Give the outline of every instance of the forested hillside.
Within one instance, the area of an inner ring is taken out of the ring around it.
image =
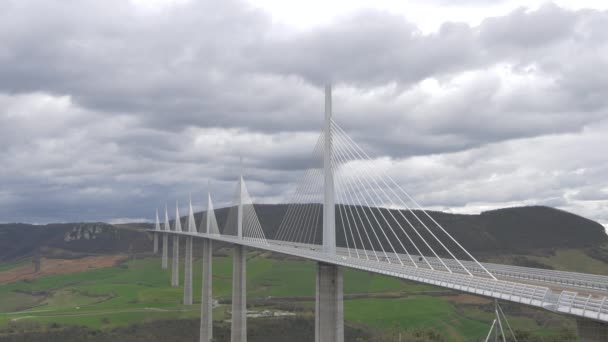
[[[466,215],[432,212],[431,215],[470,252],[481,256],[519,253],[524,254],[541,249],[572,248],[589,250],[595,253],[602,253],[600,249],[608,240],[603,226],[596,222],[567,212],[547,207],[532,206],[503,209],[484,212],[478,215]],[[41,226],[22,224],[0,224],[0,262],[33,255],[40,246],[45,255],[56,253],[80,255],[84,253],[92,254],[140,252],[147,252],[152,248],[149,235],[138,230],[151,228],[152,224],[134,224],[115,226],[102,223],[74,223],[72,224],[52,224]],[[256,211],[268,238],[274,237],[287,209],[287,205],[255,205]],[[406,217],[421,231],[425,230],[412,213],[404,212],[402,216],[393,211],[394,217]],[[229,209],[223,208],[215,211],[220,228],[225,224]],[[340,218],[337,214],[337,245],[345,246]],[[316,243],[320,243],[321,220],[317,221]],[[204,218],[204,213],[197,213],[195,218],[198,226]],[[430,221],[420,212],[415,213],[424,222],[430,226]],[[407,247],[406,238],[398,232],[401,239]],[[366,211],[371,215],[370,208],[358,208]],[[400,223],[405,227],[405,219]],[[386,215],[388,210],[381,210]],[[182,223],[185,228],[185,217]]]

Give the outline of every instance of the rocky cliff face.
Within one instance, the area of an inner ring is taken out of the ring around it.
[[[466,248],[476,256],[508,254],[512,253],[527,254],[538,249],[571,248],[590,250],[601,256],[601,260],[608,260],[608,254],[602,246],[608,245],[608,237],[600,224],[571,213],[546,207],[519,207],[491,211],[476,215],[459,215],[437,212],[431,214],[439,222]],[[149,234],[137,229],[153,228],[150,224],[112,226],[105,223],[70,223],[39,226],[23,224],[0,224],[0,261],[30,256],[39,248],[65,251],[74,255],[151,252],[152,242]],[[285,214],[287,205],[256,205],[255,209],[267,237],[273,238]],[[219,227],[223,227],[228,213],[227,207],[216,210]],[[205,216],[199,212],[195,216],[198,227]],[[339,233],[337,239],[337,245],[345,246],[343,235]],[[320,239],[322,229],[319,222],[316,236]],[[181,224],[185,226],[185,217]]]
[[[64,237],[64,242],[77,241],[82,239],[87,240],[95,240],[99,236],[113,227],[106,224],[100,223],[81,223],[83,224],[78,224],[70,230],[65,232]]]
[[[40,249],[44,255],[58,257],[76,257],[82,255],[87,255],[148,252],[152,250],[151,240],[146,233],[130,229],[121,229],[105,223],[70,223],[66,224],[52,224],[41,226],[22,224],[0,224],[0,262],[32,256]]]

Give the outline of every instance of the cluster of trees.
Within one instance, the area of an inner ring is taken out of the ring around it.
[[[114,342],[118,341],[127,342],[160,342],[183,341],[198,341],[199,320],[192,320],[166,320],[150,322],[109,330],[97,330],[84,327],[66,326],[61,326],[55,323],[47,325],[25,320],[10,323],[8,327],[0,332],[0,342]],[[252,342],[280,342],[284,341],[297,342],[309,342],[314,335],[314,319],[307,317],[292,317],[288,318],[250,320],[248,326],[248,340]],[[451,340],[440,333],[431,329],[423,329],[407,330],[395,327],[381,333],[350,326],[345,326],[345,341],[370,342],[442,342]],[[577,337],[572,330],[564,329],[557,334],[548,336],[537,335],[526,331],[515,330],[517,341],[537,342],[562,342],[577,341]],[[215,322],[214,327],[214,342],[224,342],[230,340],[230,324],[223,322]],[[516,341],[511,336],[507,336],[507,341]]]
[[[55,324],[45,325],[32,321],[24,320],[10,323],[6,329],[0,331],[0,342],[117,342],[160,342],[183,341],[197,341],[199,332],[199,319],[191,320],[163,320],[144,323],[108,330],[97,330],[84,327],[62,326]],[[274,341],[309,342],[314,335],[314,320],[308,317],[292,317],[288,318],[266,319],[253,319],[248,321],[248,340],[252,342],[270,342]],[[230,341],[230,324],[223,322],[214,322],[214,342]],[[363,329],[346,326],[345,331],[345,340],[352,341],[359,339],[363,341],[371,341],[371,334]]]

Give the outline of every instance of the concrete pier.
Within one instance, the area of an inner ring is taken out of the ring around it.
[[[154,251],[153,249],[154,254],[158,254],[159,240],[158,242],[159,237],[159,233],[157,233],[155,232],[153,237],[154,239]]]
[[[238,245],[234,246],[233,265],[232,313],[231,338],[231,342],[245,342],[247,339],[247,326],[246,313],[247,313],[246,302],[246,247]]]
[[[157,208],[155,219],[156,217],[155,224],[155,231],[153,234],[153,252],[155,255],[158,254],[159,240],[160,223],[159,219],[158,210]]]
[[[171,286],[174,287],[178,287],[179,285],[179,241],[180,239],[178,235],[175,235],[172,237],[173,241],[173,250],[172,267],[172,271]]]
[[[35,253],[34,256],[33,262],[34,266],[34,272],[37,273],[41,271],[41,251],[40,247],[38,248],[37,248]]]
[[[167,233],[163,233],[162,248],[162,269],[167,269],[168,267],[168,235]]]
[[[185,264],[184,279],[184,284],[183,305],[192,305],[192,261],[193,257],[192,253],[193,237],[187,237],[186,240]]]
[[[586,319],[579,318],[577,321],[577,330],[580,341],[585,342],[599,342],[608,341],[608,324],[602,322]]]
[[[212,310],[213,306],[212,289],[212,241],[208,239],[203,239],[202,242],[203,247],[202,252],[202,290],[201,313],[200,336],[200,342],[210,342],[213,337],[213,327]]]
[[[341,269],[337,266],[318,262],[317,265],[316,306],[315,325],[315,342],[344,342],[343,310],[343,279]]]
[[[344,342],[343,308],[343,279],[341,270],[338,266],[317,262],[317,273],[315,319],[315,342]],[[331,124],[332,118],[332,90],[331,85],[326,85],[325,90],[324,163],[324,192],[323,215],[323,252],[332,255],[336,254],[335,207],[335,201],[334,174],[332,166],[333,154],[333,144]]]

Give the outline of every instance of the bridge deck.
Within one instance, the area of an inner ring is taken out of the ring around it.
[[[466,268],[472,272],[474,276],[467,274],[465,270],[454,267],[454,273],[438,267],[430,268],[420,262],[413,264],[401,264],[397,258],[390,258],[368,260],[349,256],[349,252],[343,248],[338,248],[336,255],[330,255],[320,251],[321,246],[271,240],[264,240],[249,238],[240,239],[234,236],[212,234],[149,230],[150,231],[203,238],[270,251],[312,260],[429,284],[473,294],[534,306],[556,312],[608,322],[608,305],[607,301],[608,277],[571,272],[555,271],[488,263],[482,264],[498,279],[492,279],[477,265],[472,262],[462,261]],[[440,266],[439,260],[427,257],[431,265]],[[506,279],[518,279],[517,283]],[[571,290],[577,288],[577,293]]]

